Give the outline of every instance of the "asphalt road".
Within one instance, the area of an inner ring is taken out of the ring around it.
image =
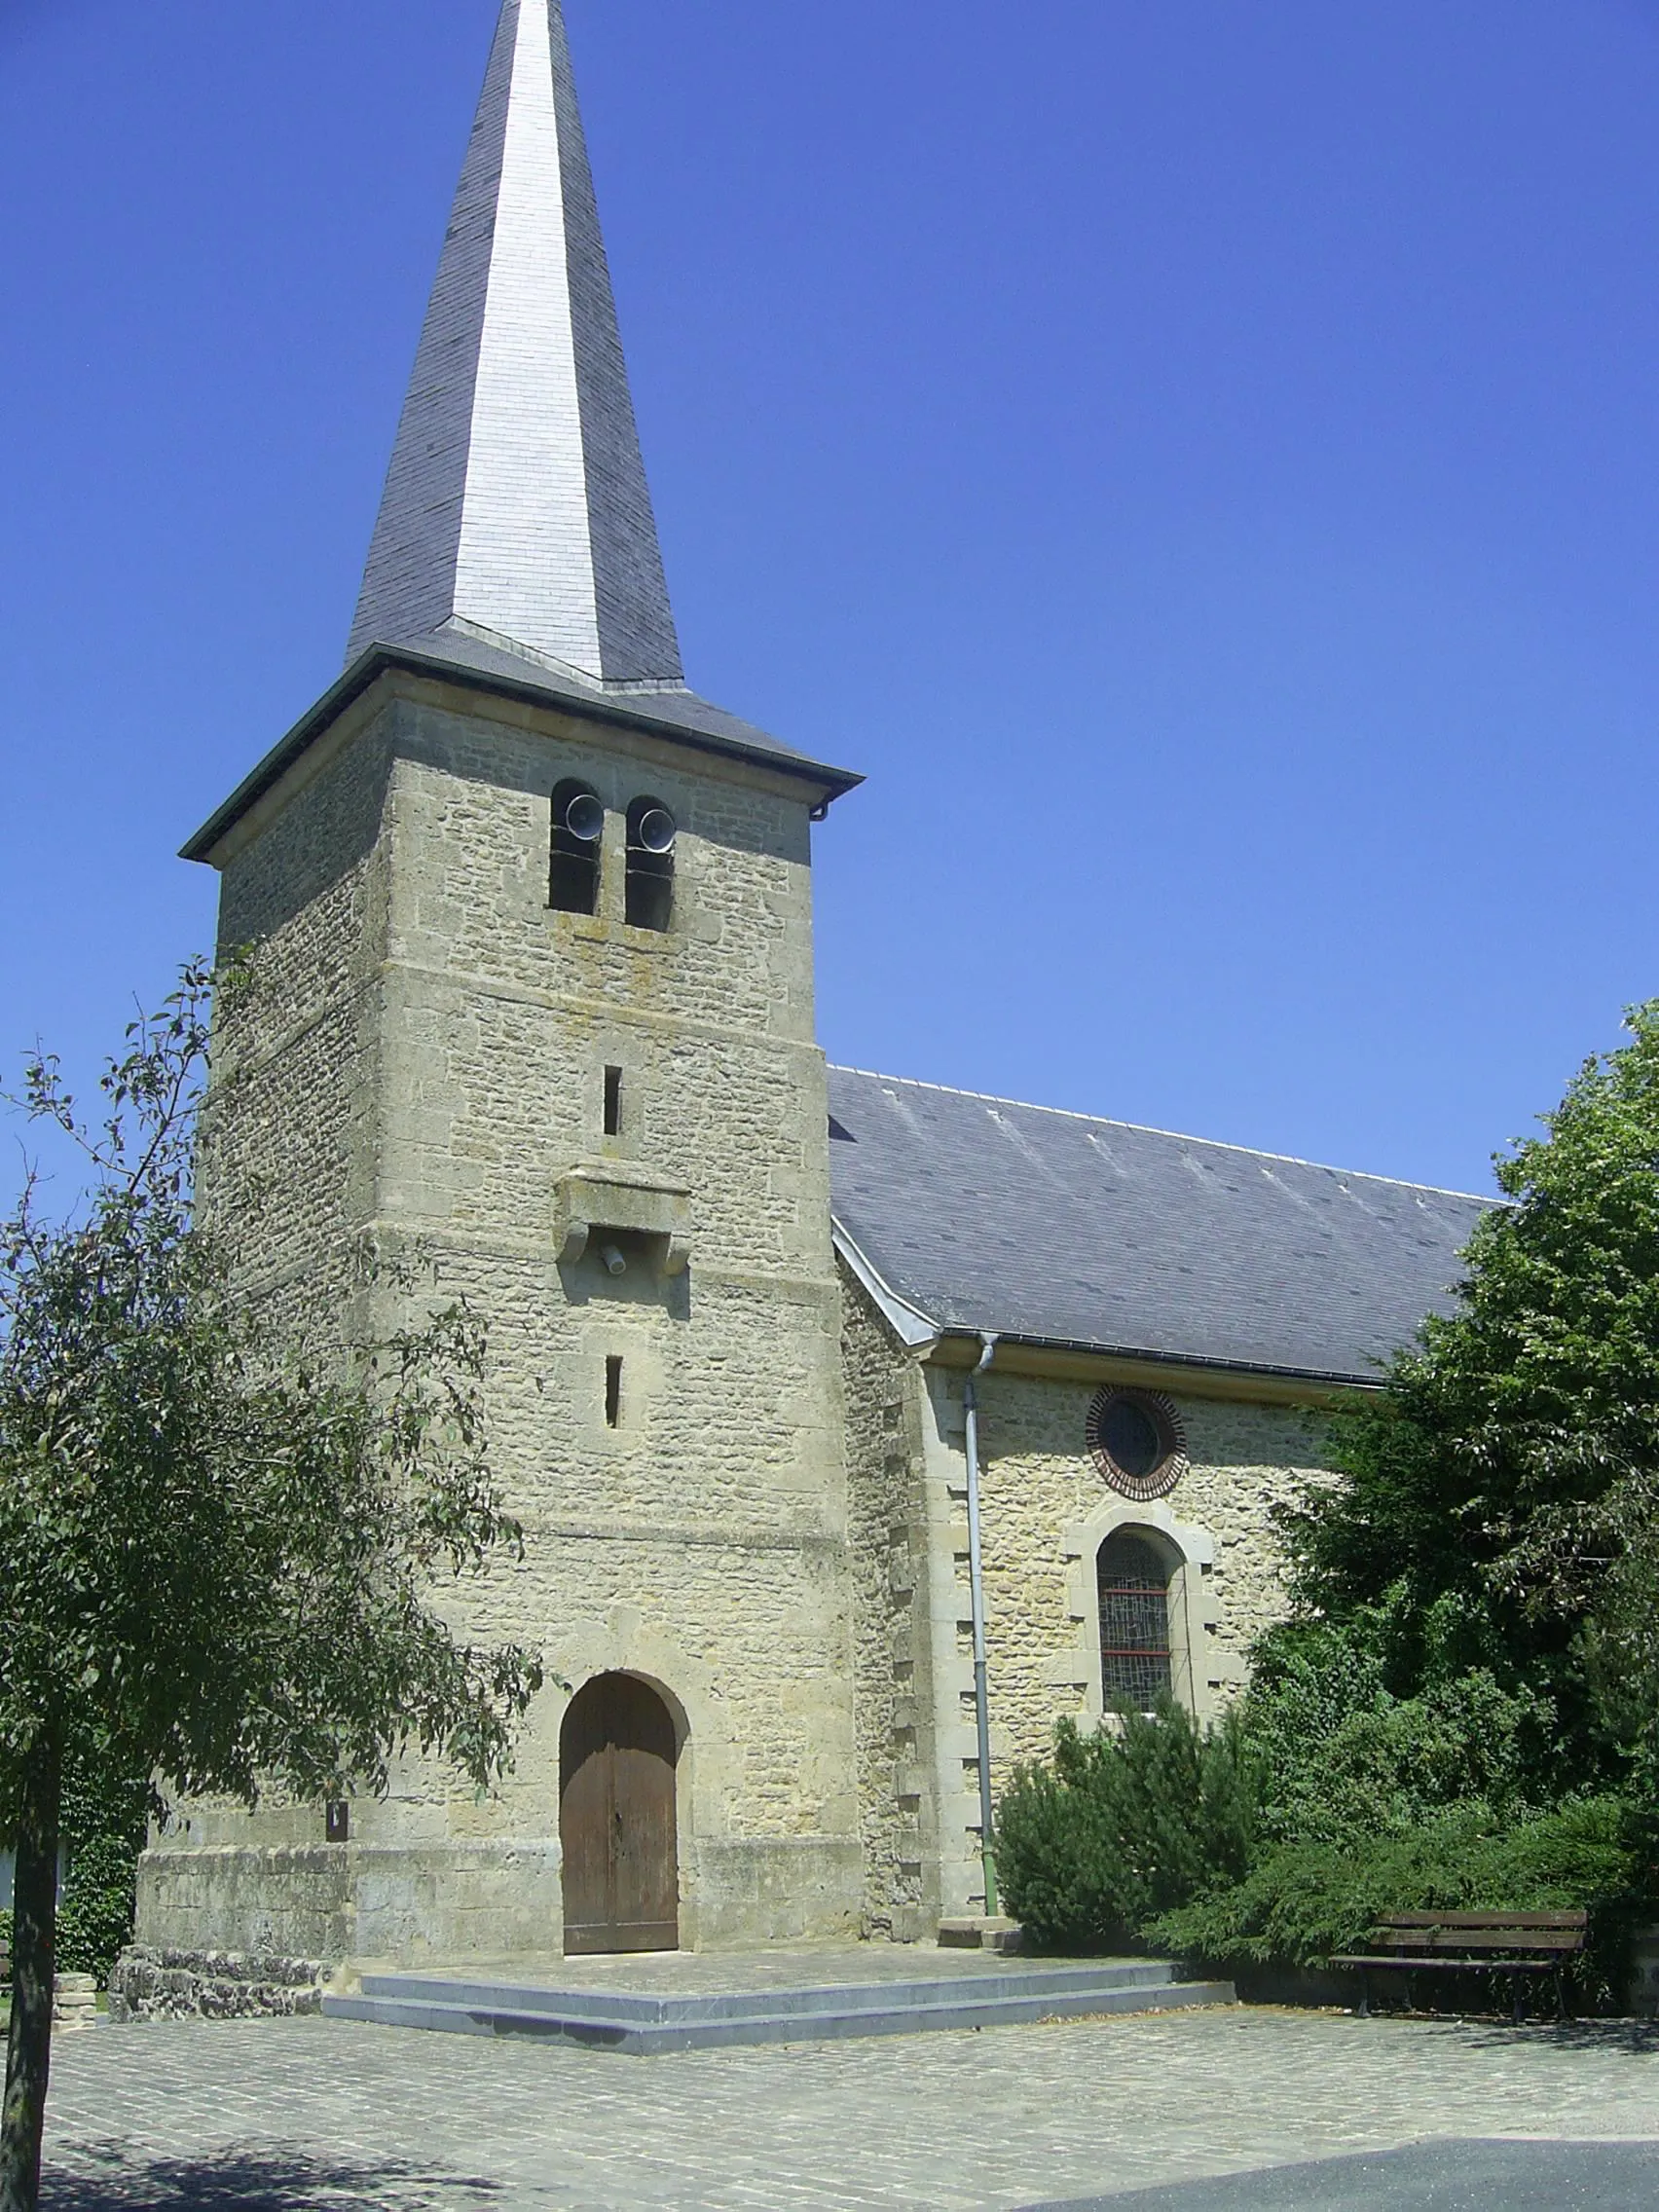
[[[1625,2208],[1659,2207],[1659,2143],[1473,2140],[1429,2144],[1392,2151],[1032,2207],[1029,2212],[1625,2212]]]

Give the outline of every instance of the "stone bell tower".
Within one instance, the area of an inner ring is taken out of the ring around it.
[[[471,1627],[540,1646],[552,1676],[501,1795],[482,1804],[445,1773],[411,1767],[387,1802],[226,1812],[196,1805],[143,1863],[139,1939],[190,1948],[273,1946],[298,1956],[409,1957],[712,1944],[852,1932],[860,1911],[846,1493],[823,1059],[814,1041],[809,824],[859,779],[803,757],[686,689],[638,439],[558,0],[505,0],[369,556],[346,674],[185,848],[222,874],[221,944],[259,946],[264,984],[231,1042],[244,1078],[207,1127],[203,1193],[251,1290],[309,1320],[352,1312],[362,1244],[421,1255],[489,1319],[494,1457],[529,1550],[477,1593]]]

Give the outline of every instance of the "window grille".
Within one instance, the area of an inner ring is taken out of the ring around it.
[[[1188,1462],[1181,1422],[1173,1402],[1161,1393],[1125,1389],[1110,1384],[1097,1393],[1088,1410],[1086,1437],[1095,1463],[1108,1485],[1122,1495],[1142,1502],[1168,1495],[1187,1471]]]
[[[1144,1535],[1117,1533],[1107,1538],[1097,1554],[1097,1583],[1101,1648],[1103,1704],[1106,1711],[1147,1711],[1173,1691],[1169,1624],[1169,1569],[1159,1550]]]

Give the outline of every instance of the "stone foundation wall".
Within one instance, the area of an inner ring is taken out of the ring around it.
[[[557,1950],[562,1927],[557,1840],[465,1843],[448,1839],[416,1848],[366,1844],[257,1847],[152,1848],[139,1861],[137,1931],[146,1947],[179,1952],[311,1958],[336,1964],[351,1958],[409,1960],[498,1956]]]
[[[329,1972],[324,1963],[267,1955],[241,1955],[131,1947],[117,1961],[109,1982],[109,2017],[116,2023],[190,2018],[228,2019],[260,2016],[294,2016],[319,2013]]]

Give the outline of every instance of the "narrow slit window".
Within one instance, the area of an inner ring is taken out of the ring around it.
[[[608,1065],[605,1070],[604,1098],[604,1133],[608,1138],[621,1135],[623,1071],[619,1066]]]
[[[675,893],[675,852],[679,828],[672,813],[657,799],[641,796],[630,805],[627,818],[625,915],[630,926],[665,933],[672,926]]]
[[[549,889],[549,904],[553,909],[592,915],[597,911],[605,816],[603,804],[589,787],[571,779],[559,784],[552,796]]]
[[[606,1359],[606,1417],[608,1426],[612,1429],[620,1427],[622,1393],[623,1360],[620,1356],[612,1355]]]

